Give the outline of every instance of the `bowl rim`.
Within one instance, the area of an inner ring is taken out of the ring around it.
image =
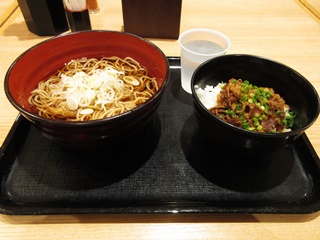
[[[5,76],[4,83],[4,88],[7,98],[12,105],[25,117],[29,118],[29,120],[41,122],[44,124],[53,124],[61,126],[68,126],[70,125],[75,126],[98,125],[102,123],[115,121],[120,118],[124,118],[138,111],[145,106],[152,104],[161,94],[162,96],[164,90],[168,84],[170,76],[170,67],[168,59],[162,50],[156,45],[147,39],[131,33],[112,30],[81,30],[83,31],[72,32],[68,32],[57,35],[44,40],[34,45],[23,52],[12,62],[7,71]],[[16,63],[27,54],[39,46],[51,41],[55,41],[56,39],[65,38],[72,35],[79,35],[89,33],[110,33],[122,35],[125,35],[141,40],[157,50],[163,58],[166,66],[166,74],[163,83],[155,94],[143,103],[140,105],[123,113],[113,116],[105,118],[93,120],[85,121],[68,121],[60,119],[51,119],[37,115],[37,114],[29,111],[22,107],[16,101],[11,94],[9,90],[8,85],[10,74],[15,66]]]
[[[319,116],[320,112],[320,98],[314,86],[310,82],[309,80],[305,78],[302,74],[298,72],[294,69],[285,64],[267,57],[259,56],[260,55],[246,54],[237,53],[233,54],[228,54],[215,57],[207,60],[199,65],[194,72],[191,79],[191,87],[193,99],[203,109],[207,112],[210,117],[224,125],[230,129],[232,129],[238,132],[254,136],[258,136],[273,137],[275,138],[280,137],[287,137],[291,136],[296,135],[303,132],[307,129],[316,121]],[[305,81],[307,85],[314,94],[317,99],[317,112],[313,119],[308,124],[301,128],[297,129],[293,129],[290,131],[278,133],[264,133],[248,130],[231,124],[219,118],[210,112],[203,104],[200,100],[196,93],[195,89],[194,78],[201,68],[206,65],[213,61],[218,61],[225,58],[229,58],[232,57],[242,57],[259,59],[260,60],[274,63],[285,68],[298,76]]]

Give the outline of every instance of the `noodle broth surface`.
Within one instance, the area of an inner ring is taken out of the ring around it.
[[[148,76],[148,71],[135,60],[129,57],[123,58],[112,56],[99,59],[95,58],[83,58],[71,61],[46,80],[40,82],[37,87],[31,93],[29,100],[32,109],[40,116],[52,119],[61,119],[71,121],[85,121],[105,118],[117,115],[128,111],[136,107],[145,102],[155,94],[158,89],[158,85],[156,79]]]

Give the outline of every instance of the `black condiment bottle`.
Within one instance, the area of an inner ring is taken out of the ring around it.
[[[91,24],[89,15],[88,4],[86,0],[64,0],[65,12],[69,25],[70,28],[72,32],[86,30],[91,30]]]
[[[85,9],[81,11],[70,11],[70,10],[66,8],[65,10],[68,22],[69,22],[69,25],[72,32],[86,30],[91,30],[91,23],[89,15],[89,10],[87,9]]]
[[[17,0],[28,28],[31,32],[37,35],[42,36],[50,36],[57,35],[64,32],[69,30],[69,26],[66,17],[62,0]]]

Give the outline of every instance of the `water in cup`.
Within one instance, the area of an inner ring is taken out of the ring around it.
[[[216,43],[211,41],[205,40],[193,40],[184,44],[184,47],[191,51],[202,54],[215,54],[223,51],[224,50],[223,47]]]
[[[193,40],[184,44],[184,47],[190,51],[195,52],[198,54],[216,54],[220,52],[223,52],[223,47],[216,43],[211,41],[205,40]],[[191,89],[190,88],[190,82],[192,74],[202,61],[196,58],[192,59],[188,58],[189,57],[184,56],[184,53],[181,53],[181,63],[184,67],[184,71],[181,71],[182,84],[182,88],[186,90],[190,93]]]
[[[191,88],[190,84],[193,73],[198,66],[202,63],[209,59],[226,53],[230,46],[230,41],[227,36],[217,31],[209,29],[197,28],[199,29],[191,29],[184,32],[179,36],[179,43],[181,47],[181,83],[182,87],[186,92],[191,93]]]

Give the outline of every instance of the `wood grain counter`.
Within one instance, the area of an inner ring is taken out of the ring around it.
[[[319,212],[304,215],[286,214],[196,214],[130,215],[126,214],[102,215],[60,215],[16,216],[0,215],[0,239],[34,240],[39,239],[161,239],[288,239],[320,239],[320,219]],[[193,28],[201,27],[214,29],[225,33],[231,40],[231,47],[228,53],[241,53],[252,54],[267,57],[283,63],[298,71],[308,79],[320,93],[320,27],[319,23],[303,4],[298,1],[290,0],[281,0],[277,1],[267,0],[256,1],[252,0],[243,1],[239,0],[210,1],[200,0],[183,0],[182,8],[180,32]],[[24,51],[48,37],[39,37],[28,31],[22,15],[19,9],[12,8],[10,13],[1,26],[0,31],[0,44],[1,48],[0,61],[0,103],[1,109],[0,132],[0,145],[2,144],[17,116],[17,112],[8,101],[3,90],[3,80],[7,70],[12,62]],[[100,29],[122,31],[123,23],[120,0],[100,0],[101,12],[90,15],[93,29]],[[161,48],[167,56],[179,56],[180,52],[178,43],[176,39],[149,39]],[[320,118],[307,132],[307,135],[318,155],[320,155]]]

